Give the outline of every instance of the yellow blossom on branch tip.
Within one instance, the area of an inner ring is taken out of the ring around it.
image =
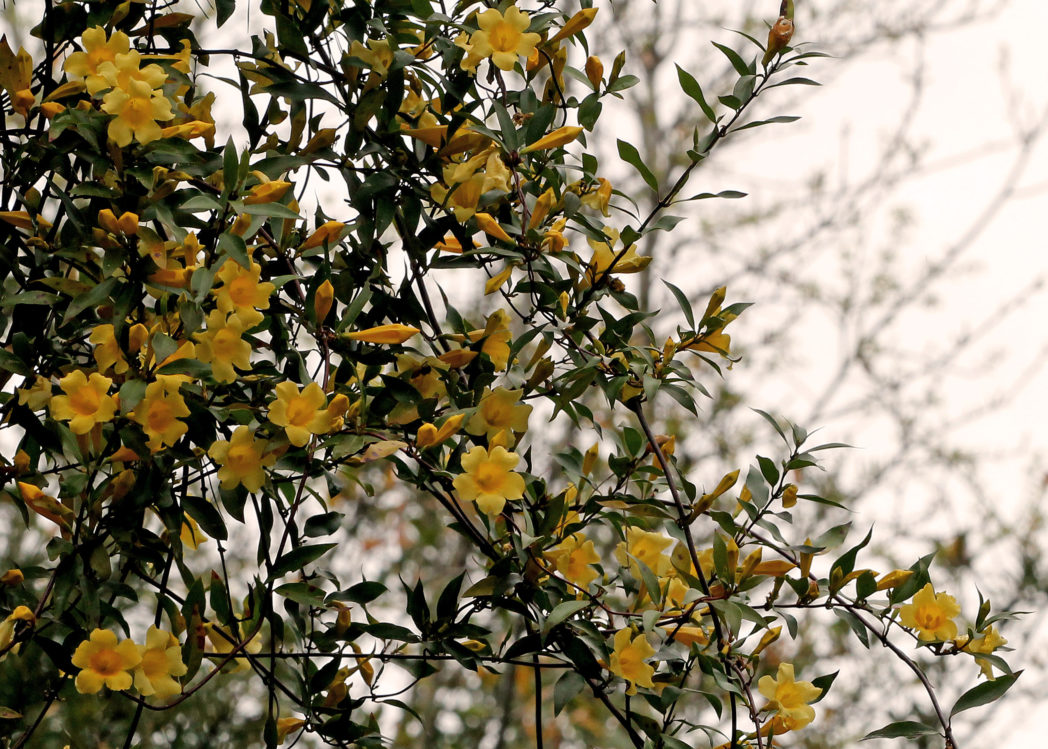
[[[269,420],[277,426],[284,427],[288,440],[297,447],[304,447],[312,435],[325,433],[330,425],[330,419],[326,412],[327,399],[322,389],[315,383],[309,383],[300,392],[298,387],[294,382],[284,381],[275,386],[276,399],[269,403]]]
[[[73,52],[65,61],[63,67],[66,73],[77,79],[90,79],[94,76],[99,76],[99,66],[105,62],[113,62],[118,54],[127,53],[130,49],[130,40],[124,32],[116,31],[108,40],[104,28],[100,26],[95,26],[84,31],[81,38],[81,45],[84,51]]]
[[[924,641],[942,641],[954,639],[957,635],[957,626],[953,619],[961,613],[955,598],[944,593],[936,594],[931,583],[927,583],[913,598],[911,602],[900,609],[900,623],[904,626],[917,631],[918,639]]]
[[[383,325],[342,335],[350,339],[375,344],[401,344],[420,332],[420,329],[398,323]]]
[[[515,6],[511,6],[503,13],[493,7],[477,15],[478,30],[469,37],[468,57],[478,60],[490,57],[494,65],[504,71],[512,70],[521,56],[529,58],[542,37],[535,32],[525,32],[531,22],[528,14],[521,11]]]
[[[180,378],[160,377],[146,386],[145,395],[142,400],[128,416],[141,425],[148,438],[147,443],[152,452],[158,452],[165,446],[173,446],[188,430],[188,425],[180,419],[191,415],[179,390]]]
[[[117,400],[107,393],[113,381],[95,372],[88,377],[80,370],[75,370],[58,381],[65,394],[52,397],[50,403],[51,416],[57,420],[68,421],[70,430],[77,435],[86,434],[97,424],[108,422],[114,418],[117,408]]]
[[[795,682],[794,667],[791,663],[781,663],[775,677],[768,675],[762,677],[758,683],[759,692],[770,701],[766,707],[776,710],[776,716],[785,730],[798,730],[812,721],[815,716],[815,711],[808,703],[817,699],[822,693],[821,689],[806,681]]]
[[[334,290],[333,286],[329,280],[325,279],[317,288],[314,294],[314,312],[317,323],[322,325],[332,306],[334,298]]]
[[[292,717],[278,718],[276,724],[277,735],[278,741],[278,745],[283,745],[288,735],[304,727],[307,723],[304,719]]]
[[[476,411],[467,423],[466,430],[469,434],[484,435],[489,439],[502,430],[519,433],[527,431],[529,417],[532,411],[532,406],[518,403],[524,391],[499,387],[494,390],[485,389]]]
[[[250,343],[242,338],[244,331],[244,322],[234,314],[228,315],[220,310],[212,310],[207,319],[207,326],[204,331],[194,334],[196,358],[203,362],[211,364],[213,376],[218,383],[233,383],[237,377],[234,367],[244,370],[251,370],[250,356],[252,351]]]
[[[483,212],[476,212],[474,216],[479,228],[491,237],[509,243],[514,243],[513,239],[491,215]]]
[[[125,690],[132,686],[133,678],[130,671],[140,664],[142,658],[137,645],[129,639],[118,642],[117,636],[109,630],[94,629],[88,639],[80,643],[71,659],[73,665],[80,669],[75,679],[76,690],[82,694],[95,694],[104,686],[116,691]]]
[[[519,462],[519,456],[500,446],[493,447],[490,451],[481,446],[476,446],[461,458],[461,466],[464,472],[454,478],[453,484],[460,497],[467,501],[476,501],[480,510],[486,514],[494,516],[501,512],[507,500],[519,499],[523,497],[525,486],[524,477],[512,471]]]
[[[637,561],[643,563],[658,577],[666,575],[672,567],[671,558],[663,552],[673,543],[673,539],[656,532],[651,532],[632,526],[626,530],[626,540],[618,544],[615,551],[616,558],[623,567],[628,567],[632,575],[637,579],[641,579],[641,573]]]
[[[533,151],[550,149],[562,146],[575,140],[583,132],[584,128],[576,126],[564,126],[549,133],[533,143],[521,149],[520,153],[528,153]]]
[[[600,556],[596,551],[592,540],[588,540],[583,534],[577,533],[567,537],[559,544],[544,552],[544,556],[553,562],[554,567],[559,575],[572,583],[585,590],[589,585],[600,573],[592,566],[600,562]]]
[[[108,114],[115,115],[108,128],[108,136],[120,147],[126,147],[134,138],[144,145],[161,137],[161,129],[157,122],[172,119],[171,103],[162,92],[152,89],[147,82],[139,80],[131,80],[127,90],[117,88],[110,91],[103,99],[102,110]]]
[[[291,188],[291,183],[286,181],[270,181],[254,186],[251,190],[248,196],[244,197],[242,202],[246,205],[263,204],[275,202],[279,201],[287,192]]]
[[[644,662],[656,652],[648,642],[644,633],[632,638],[633,632],[629,627],[615,632],[609,669],[612,673],[626,680],[629,684],[625,694],[636,695],[638,686],[653,688],[652,676],[654,675],[654,667]]]
[[[140,649],[141,660],[134,672],[134,685],[142,696],[154,696],[160,699],[165,699],[181,693],[181,685],[173,678],[186,674],[188,669],[182,660],[180,644],[174,635],[155,626],[151,626],[147,633],[145,646]]]
[[[265,480],[265,467],[273,465],[276,460],[276,455],[266,453],[267,441],[255,439],[252,431],[246,424],[237,427],[229,441],[219,440],[212,444],[207,453],[220,467],[217,476],[223,489],[232,489],[239,485],[244,487],[249,492],[259,492]]]

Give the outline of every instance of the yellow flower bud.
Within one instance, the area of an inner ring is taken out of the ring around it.
[[[599,88],[602,82],[604,69],[602,61],[596,56],[591,56],[586,60],[585,67],[585,71],[588,79],[593,86],[595,90]]]
[[[598,458],[599,458],[599,443],[595,443],[585,453],[582,466],[582,471],[583,475],[587,475],[591,474]]]
[[[116,221],[120,232],[128,236],[132,236],[137,235],[139,226],[139,217],[136,213],[124,212]]]
[[[744,580],[750,576],[761,561],[762,557],[762,548],[758,547],[754,551],[750,552],[744,560],[739,573],[739,581]]]
[[[314,308],[316,319],[318,324],[322,324],[329,313],[333,303],[333,286],[329,280],[324,280],[318,287],[315,293],[314,300]]]
[[[401,344],[413,336],[421,332],[419,328],[398,324],[387,324],[343,335],[349,339],[376,344]]]
[[[781,626],[778,627],[770,628],[762,637],[757,646],[751,654],[754,657],[760,654],[765,649],[779,638],[781,634],[782,628]]]
[[[16,568],[14,569],[10,569],[0,576],[0,584],[7,586],[13,586],[20,585],[24,580],[24,575],[21,570]]]
[[[798,487],[794,484],[790,483],[784,489],[782,495],[782,504],[784,508],[789,509],[796,505],[797,501]]]
[[[287,192],[291,185],[291,183],[284,181],[271,181],[257,185],[251,189],[250,194],[243,199],[244,205],[263,204],[279,201]]]
[[[502,287],[511,276],[513,268],[513,265],[507,265],[504,269],[490,279],[485,283],[484,294],[489,295],[495,292]]]
[[[914,573],[912,570],[904,570],[896,569],[884,575],[877,583],[877,590],[880,591],[897,587],[908,580]]]
[[[562,146],[575,140],[583,132],[584,128],[573,126],[565,126],[553,131],[531,144],[522,149],[520,153],[526,153],[538,150],[550,149]]]
[[[528,224],[528,229],[531,230],[535,229],[541,225],[549,213],[554,201],[553,188],[549,188],[539,196],[534,205]]]
[[[120,229],[116,217],[111,209],[106,208],[99,211],[97,219],[100,227],[110,234],[120,234]]]
[[[550,41],[551,44],[574,35],[583,30],[591,24],[598,10],[597,8],[586,8],[575,13]]]

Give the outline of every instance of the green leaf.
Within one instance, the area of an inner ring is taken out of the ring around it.
[[[1023,672],[1018,671],[1012,674],[998,676],[995,680],[982,683],[966,691],[957,701],[951,710],[950,717],[969,709],[993,702],[1000,698],[1014,683]]]
[[[220,540],[227,539],[227,530],[220,514],[215,506],[202,497],[187,495],[183,501],[183,510],[194,519],[205,533],[211,537]]]
[[[778,116],[763,120],[759,120],[750,122],[735,128],[730,132],[737,132],[769,124],[789,123],[799,120],[799,116],[784,116]]]
[[[557,605],[551,612],[544,625],[544,630],[548,632],[555,626],[591,604],[588,600],[577,600],[575,601],[567,601]]]
[[[636,147],[625,141],[618,139],[617,142],[619,155],[625,161],[635,167],[649,187],[654,191],[658,193],[658,182],[655,176],[647,166],[643,162]]]
[[[216,18],[217,26],[220,27],[231,17],[235,9],[235,0],[216,0]]]
[[[303,546],[292,549],[275,561],[270,571],[270,579],[277,578],[294,571],[300,570],[307,565],[313,562],[338,545],[334,543],[328,543],[309,546]]]
[[[577,672],[573,670],[568,670],[557,681],[554,688],[554,716],[558,715],[568,702],[582,691],[586,684],[585,679]]]
[[[746,63],[740,55],[734,50],[729,47],[713,42],[713,45],[725,55],[737,73],[741,76],[751,75],[755,74],[755,60],[752,67]]]
[[[16,294],[11,295],[2,301],[2,306],[8,308],[20,305],[32,305],[53,306],[59,299],[58,295],[48,292],[35,290],[33,291],[22,291]]]
[[[889,724],[878,730],[866,735],[860,740],[902,738],[912,738],[939,733],[939,729],[919,722],[911,721],[897,721]]]
[[[716,116],[714,111],[705,100],[704,96],[699,83],[693,76],[678,65],[676,65],[678,75],[678,79],[682,89],[687,95],[698,103],[705,116],[712,122],[716,122]]]
[[[218,238],[218,249],[226,254],[230,257],[242,267],[248,270],[251,268],[251,261],[247,254],[246,244],[243,238],[237,235],[225,233]]]
[[[864,624],[858,618],[855,614],[845,609],[835,608],[833,613],[846,622],[856,636],[864,646],[868,649],[870,648],[869,634]]]
[[[760,409],[752,408],[752,410],[764,418],[776,431],[782,438],[789,446],[789,442],[784,431],[775,419],[768,413]]]
[[[695,325],[694,314],[690,302],[687,297],[681,289],[667,281],[663,279],[664,285],[669,289],[676,299],[679,306],[684,314],[690,328],[694,329]]]

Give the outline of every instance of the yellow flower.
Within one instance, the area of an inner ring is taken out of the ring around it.
[[[18,653],[21,643],[11,644],[15,638],[17,623],[21,621],[27,622],[30,628],[35,624],[36,618],[32,610],[23,605],[18,605],[0,624],[0,650],[6,651],[0,657],[0,661],[4,660],[7,654]]]
[[[636,245],[631,245],[622,257],[618,257],[621,250],[614,247],[619,241],[619,231],[605,226],[604,233],[608,241],[599,242],[589,238],[588,242],[594,251],[587,270],[588,279],[591,283],[610,273],[634,273],[642,271],[651,261],[652,257],[643,257],[638,255]]]
[[[626,680],[629,684],[625,694],[634,696],[637,692],[637,686],[650,688],[654,686],[652,679],[655,669],[643,661],[656,653],[642,633],[631,639],[632,631],[629,627],[615,632],[609,670],[614,674]]]
[[[464,222],[474,215],[480,198],[484,191],[485,177],[483,173],[475,173],[459,181],[448,180],[448,171],[450,167],[446,166],[444,180],[452,188],[440,183],[436,183],[431,187],[430,192],[432,198],[453,213],[459,222]]]
[[[101,372],[105,372],[112,367],[117,375],[127,371],[129,367],[128,363],[114,335],[114,327],[111,323],[95,326],[88,340],[95,346],[92,352]]]
[[[349,55],[363,61],[380,77],[386,76],[394,58],[394,52],[388,40],[378,40],[368,39],[366,46],[358,41],[353,41],[349,50]]]
[[[937,640],[942,641],[955,639],[957,632],[957,625],[952,619],[960,614],[960,607],[954,598],[944,593],[936,594],[931,583],[927,583],[914,597],[911,602],[900,609],[900,621],[903,626],[917,630],[918,639],[928,641]]]
[[[102,111],[116,116],[109,124],[108,135],[120,148],[130,144],[133,138],[144,144],[161,138],[161,129],[157,122],[172,119],[171,102],[158,90],[152,89],[148,83],[141,80],[131,79],[127,90],[117,88],[109,92],[103,99]]]
[[[181,686],[173,677],[181,676],[188,672],[182,660],[179,642],[174,635],[151,625],[147,633],[146,644],[141,650],[141,660],[134,672],[134,686],[144,696],[154,696],[161,700],[181,693]]]
[[[540,34],[525,32],[531,22],[527,13],[522,12],[515,6],[510,6],[504,14],[494,8],[489,9],[478,15],[477,20],[480,29],[471,35],[469,42],[469,56],[482,58],[491,57],[492,61],[498,68],[508,71],[513,69],[518,60],[518,56],[530,57],[541,40]]]
[[[198,548],[200,544],[206,541],[207,537],[199,527],[196,521],[187,514],[183,514],[183,522],[179,537],[181,542],[184,546],[194,550]]]
[[[214,310],[208,315],[206,331],[193,335],[196,341],[196,358],[203,362],[210,362],[215,380],[224,383],[234,382],[237,378],[234,366],[242,370],[251,370],[251,345],[241,338],[245,328],[243,321],[235,315],[228,315],[220,310]]]
[[[117,31],[107,40],[105,30],[99,25],[84,31],[80,41],[85,51],[73,52],[66,60],[63,67],[73,79],[86,79],[89,86],[98,85],[95,91],[109,87],[99,74],[99,66],[105,62],[113,62],[118,54],[127,53],[130,48],[129,37],[123,32]]]
[[[250,492],[258,492],[265,481],[264,467],[272,465],[276,459],[276,455],[265,453],[267,442],[254,439],[252,430],[247,425],[240,425],[234,432],[230,441],[218,440],[208,450],[209,457],[220,465],[218,476],[223,489],[232,489],[241,484]]]
[[[561,543],[546,551],[543,555],[552,561],[557,572],[564,578],[583,589],[588,588],[589,584],[598,576],[598,572],[592,565],[600,563],[600,557],[595,550],[593,541],[587,539],[581,532],[566,537]]]
[[[661,627],[668,635],[673,634],[673,641],[690,647],[693,644],[706,645],[709,641],[709,632],[700,626],[692,625],[683,625],[679,627],[675,625],[669,625]]]
[[[151,64],[141,67],[141,54],[133,49],[125,53],[117,53],[112,61],[103,61],[98,66],[98,75],[88,78],[86,83],[87,90],[92,96],[105,88],[119,88],[129,93],[132,80],[146,83],[150,89],[160,89],[164,84],[168,76],[158,64]]]
[[[463,473],[455,477],[453,484],[462,499],[469,501],[475,500],[481,511],[489,515],[500,514],[506,501],[523,497],[525,486],[524,477],[512,471],[519,461],[519,456],[500,446],[493,447],[490,452],[482,446],[476,446],[460,459]]]
[[[471,435],[485,435],[489,440],[501,431],[514,432],[527,432],[529,416],[533,406],[518,403],[522,395],[523,390],[508,390],[499,386],[493,391],[486,388],[476,412],[467,423],[466,430]]]
[[[964,641],[958,640],[957,645],[968,652],[975,654],[991,654],[994,650],[1007,644],[1007,640],[1001,636],[994,626],[990,625],[979,634],[981,635],[969,641],[966,637]],[[992,663],[987,659],[976,656],[975,661],[980,667],[984,676],[989,680],[995,680],[992,669]]]
[[[27,406],[34,411],[44,408],[52,398],[52,385],[50,379],[37,374],[31,387],[18,389],[18,403],[23,406]]]
[[[769,675],[763,676],[758,683],[759,692],[769,700],[767,708],[776,710],[779,724],[786,730],[797,730],[811,722],[815,716],[815,710],[808,704],[818,698],[823,690],[806,681],[797,682],[794,678],[794,666],[789,663],[780,663],[775,679]]]
[[[268,309],[270,296],[274,290],[274,284],[267,282],[260,282],[261,266],[253,261],[248,270],[232,260],[227,260],[217,273],[217,279],[222,282],[221,286],[211,292],[216,298],[217,307],[223,312],[235,314],[243,323],[245,328],[250,328],[262,321],[263,316],[257,309]]]
[[[288,380],[278,384],[275,389],[277,398],[269,404],[269,420],[275,425],[284,427],[289,441],[298,448],[306,445],[312,435],[326,432],[330,425],[330,420],[325,410],[327,399],[322,389],[315,383],[310,383],[300,392],[298,386]]]
[[[318,324],[323,324],[333,304],[334,298],[334,290],[333,286],[329,280],[324,280],[317,288],[314,294],[314,311],[316,320]]]
[[[153,452],[160,451],[165,445],[172,446],[188,431],[188,427],[179,417],[188,417],[190,413],[179,390],[181,377],[161,377],[147,385],[143,399],[128,416],[141,425],[148,438],[147,444]]]
[[[484,340],[480,351],[487,355],[497,370],[505,369],[509,363],[511,333],[508,326],[509,314],[503,309],[498,309],[490,315],[483,330],[472,330],[466,336],[471,341]]]
[[[61,379],[59,384],[66,395],[53,396],[50,403],[51,416],[56,419],[70,422],[69,427],[74,434],[80,435],[88,433],[95,425],[112,420],[115,416],[118,404],[115,398],[107,394],[113,380],[93,372],[89,378],[80,370],[76,370]]]
[[[138,666],[142,659],[138,647],[129,638],[118,643],[117,636],[109,630],[95,629],[85,641],[78,646],[71,659],[74,666],[80,669],[75,680],[76,690],[82,694],[94,694],[101,690],[103,685],[112,690],[126,690],[132,686],[133,680],[130,670]]]
[[[304,719],[292,717],[278,718],[276,724],[278,745],[283,745],[288,735],[304,727],[307,723]]]
[[[672,567],[671,558],[663,552],[673,543],[673,539],[654,532],[649,532],[632,526],[627,529],[626,540],[618,544],[615,551],[616,558],[623,567],[628,567],[632,575],[639,580],[641,575],[637,561],[642,562],[657,576],[661,577],[666,575]]]

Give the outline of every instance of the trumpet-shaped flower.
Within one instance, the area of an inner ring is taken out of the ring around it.
[[[107,88],[109,84],[100,75],[99,68],[103,63],[115,61],[117,54],[127,53],[130,48],[129,38],[124,32],[116,31],[108,40],[103,26],[95,26],[84,31],[81,40],[83,51],[74,52],[66,60],[63,67],[69,76],[75,79],[86,79],[87,86],[95,91]]]
[[[775,677],[768,675],[762,677],[758,683],[759,692],[769,700],[767,708],[777,710],[776,718],[780,726],[786,730],[798,730],[814,720],[815,712],[809,703],[817,699],[823,693],[821,689],[806,681],[796,682],[794,674],[794,666],[789,663],[781,663]]]
[[[208,455],[220,465],[218,476],[223,489],[231,489],[241,484],[250,492],[258,492],[265,480],[265,467],[270,466],[276,461],[276,455],[266,453],[267,442],[254,439],[252,431],[248,426],[240,425],[234,432],[230,441],[218,440],[208,449]]]
[[[113,380],[94,372],[88,377],[80,370],[75,370],[61,379],[59,383],[65,394],[52,397],[50,407],[52,418],[70,422],[69,427],[72,432],[79,435],[88,433],[95,425],[112,420],[116,414],[117,402],[115,398],[107,394]]]
[[[655,532],[649,532],[632,526],[627,529],[626,540],[618,544],[615,551],[616,558],[623,567],[628,567],[635,578],[640,579],[641,575],[637,561],[642,562],[657,576],[664,576],[670,571],[672,564],[670,557],[663,551],[673,543],[673,539]]]
[[[190,412],[179,390],[181,378],[161,377],[147,385],[143,399],[129,415],[134,420],[141,425],[148,438],[147,444],[153,452],[158,452],[165,446],[173,446],[188,430],[188,425],[179,419],[189,416]]]
[[[44,408],[52,399],[52,385],[50,379],[37,374],[31,386],[18,389],[18,405],[25,406],[34,411]]]
[[[162,67],[156,64],[141,66],[142,55],[136,50],[132,49],[125,53],[117,53],[112,61],[106,60],[98,65],[98,75],[87,79],[86,86],[89,93],[93,95],[106,88],[119,88],[129,93],[131,81],[142,81],[152,89],[160,89],[168,78]]]
[[[117,636],[109,630],[95,629],[86,640],[77,647],[71,659],[74,666],[80,669],[75,679],[76,690],[83,694],[95,694],[104,686],[112,690],[125,690],[131,687],[133,682],[131,670],[138,666],[142,659],[138,646],[129,639],[118,642]]]
[[[557,572],[564,578],[583,589],[587,589],[589,585],[598,575],[597,571],[592,565],[600,563],[600,556],[595,550],[593,541],[587,539],[581,532],[569,536],[556,546],[546,551],[543,555],[552,561]]]
[[[116,374],[121,374],[127,371],[129,366],[116,338],[114,332],[114,327],[111,323],[95,326],[88,340],[95,345],[92,353],[101,371],[106,371],[112,367]]]
[[[633,632],[629,627],[615,632],[609,670],[629,683],[626,695],[636,695],[638,686],[653,688],[652,676],[654,675],[654,667],[644,662],[656,653],[643,634],[632,637]]]
[[[204,362],[210,362],[215,380],[224,383],[234,382],[237,377],[234,366],[242,370],[249,370],[251,366],[250,357],[252,349],[250,344],[242,338],[244,330],[244,321],[236,315],[228,315],[220,310],[214,310],[207,316],[207,330],[195,335],[196,343],[196,358]]]
[[[467,421],[466,432],[475,435],[485,435],[489,440],[501,431],[512,432],[526,432],[528,425],[528,419],[533,406],[518,403],[522,394],[523,390],[509,390],[499,387],[494,390],[486,389],[475,414]]]
[[[496,515],[501,513],[506,501],[523,497],[525,482],[523,476],[512,471],[519,463],[519,456],[498,445],[489,451],[478,445],[461,458],[461,465],[464,472],[454,479],[453,484],[460,497],[467,501],[476,501],[481,511],[489,515]]]
[[[144,696],[154,696],[160,699],[166,699],[181,692],[181,685],[173,678],[186,674],[188,669],[182,660],[179,642],[174,635],[151,625],[147,633],[145,646],[140,650],[141,660],[134,672],[134,686]]]
[[[914,597],[910,603],[903,606],[900,611],[900,621],[903,626],[917,630],[918,640],[929,641],[937,640],[942,641],[954,639],[957,634],[957,626],[953,619],[961,613],[955,598],[944,593],[936,594],[931,583],[927,583]]]
[[[216,275],[222,286],[212,290],[219,310],[234,314],[243,322],[245,329],[253,327],[263,320],[263,315],[256,310],[268,309],[270,296],[275,288],[271,282],[260,282],[261,266],[252,261],[248,270],[231,260],[227,260]]]
[[[155,90],[145,80],[131,79],[126,90],[117,87],[104,96],[102,110],[115,116],[109,125],[108,135],[120,148],[129,145],[134,138],[144,145],[161,137],[161,129],[157,121],[167,121],[174,117],[171,107],[171,103],[161,91]]]
[[[518,60],[518,56],[530,57],[541,40],[540,34],[525,31],[531,23],[528,14],[521,11],[515,6],[510,6],[504,14],[495,8],[491,8],[476,16],[480,29],[471,35],[469,42],[469,56],[482,58],[489,57],[498,68],[508,71],[513,69]]]
[[[310,383],[300,391],[298,386],[289,381],[283,381],[275,387],[277,398],[269,404],[269,418],[272,423],[284,428],[289,441],[298,448],[306,445],[312,435],[325,433],[331,425],[331,421],[326,412],[327,399],[322,389],[315,383]]]

